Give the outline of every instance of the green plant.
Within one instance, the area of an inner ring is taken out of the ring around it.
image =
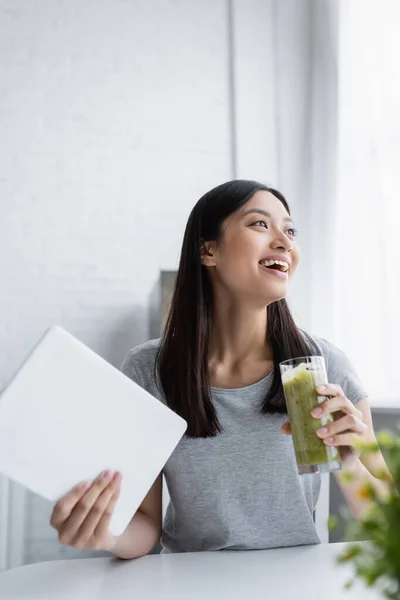
[[[350,587],[357,578],[362,578],[368,587],[378,586],[384,597],[393,600],[400,600],[400,439],[383,430],[377,437],[378,443],[363,444],[359,447],[362,452],[375,453],[381,449],[393,479],[388,479],[387,474],[381,474],[387,481],[388,491],[384,498],[378,496],[372,485],[367,483],[361,484],[359,490],[360,498],[370,501],[371,506],[361,518],[347,526],[346,541],[352,542],[344,552],[337,559],[339,564],[352,563],[355,571],[353,579],[348,582],[346,587]],[[354,540],[367,539],[367,543],[354,543]],[[351,474],[346,474],[349,481],[353,481]],[[331,519],[330,526],[335,526]]]

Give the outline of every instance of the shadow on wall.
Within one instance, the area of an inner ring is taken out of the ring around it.
[[[117,319],[111,320],[108,318],[109,327],[104,332],[105,339],[100,352],[103,358],[119,369],[129,350],[138,345],[148,340],[148,329],[147,312],[146,307],[140,306],[132,306],[128,312],[124,315],[119,314]]]
[[[152,288],[149,299],[149,331],[150,339],[154,339],[159,338],[167,318],[176,279],[176,271],[161,271],[159,278]]]

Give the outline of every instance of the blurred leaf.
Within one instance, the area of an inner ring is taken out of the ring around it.
[[[400,600],[400,437],[396,437],[387,431],[382,431],[377,436],[378,442],[382,449],[392,477],[383,471],[381,478],[387,482],[388,494],[383,499],[379,497],[371,483],[361,482],[357,491],[360,500],[366,500],[370,502],[371,507],[357,522],[349,518],[349,510],[340,510],[347,522],[346,533],[346,540],[352,542],[363,540],[370,540],[364,544],[356,543],[350,544],[337,558],[338,564],[353,563],[355,578],[362,579],[367,586],[378,586],[384,596],[392,600]],[[345,471],[341,473],[342,483],[355,483],[355,478],[352,473]],[[362,444],[363,451],[376,452],[379,446],[373,443]],[[330,519],[327,526],[336,526],[337,520]],[[346,588],[350,587],[354,580],[346,584]]]
[[[338,560],[341,564],[341,562],[346,562],[361,554],[362,554],[362,549],[359,545],[355,544],[350,546],[347,549],[339,555]]]
[[[347,590],[351,588],[354,584],[354,580],[350,580],[346,582],[344,586]]]
[[[338,525],[338,518],[335,516],[330,516],[328,520],[327,524],[329,531],[331,531],[335,529]]]
[[[386,470],[382,470],[377,473],[378,479],[380,479],[387,482],[392,482],[392,477],[390,473]]]
[[[349,471],[344,470],[340,472],[339,471],[338,477],[343,484],[349,484],[354,483],[356,479],[354,474],[353,473]]]
[[[395,438],[392,434],[392,433],[386,430],[383,430],[378,433],[376,437],[379,445],[387,448],[391,448],[395,446]]]
[[[361,441],[357,439],[354,443],[354,447],[358,450],[363,453],[374,453],[379,452],[380,448],[379,444],[376,442],[369,442]]]

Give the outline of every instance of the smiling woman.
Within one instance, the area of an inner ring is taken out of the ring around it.
[[[106,549],[125,559],[147,554],[160,536],[164,552],[234,549],[253,549],[320,543],[313,517],[320,490],[320,473],[299,476],[287,422],[286,407],[278,365],[282,361],[300,356],[323,355],[326,361],[329,382],[323,394],[330,398],[321,405],[323,415],[334,413],[335,421],[315,432],[326,445],[338,446],[344,464],[362,466],[352,439],[373,439],[374,435],[365,391],[347,358],[332,344],[298,329],[290,313],[285,297],[300,259],[288,203],[279,191],[253,181],[239,180],[223,184],[205,194],[193,208],[186,227],[176,284],[164,336],[133,349],[125,359],[121,371],[184,418],[188,424],[187,434],[178,445],[163,470],[171,499],[162,525],[162,488],[160,475],[124,533],[118,538],[111,538],[106,528],[115,494],[108,501],[108,485],[103,479],[88,491],[75,490],[57,505],[55,522],[62,539],[73,545]],[[371,466],[370,472],[378,473],[385,462]],[[349,504],[357,511],[354,501],[349,497]]]

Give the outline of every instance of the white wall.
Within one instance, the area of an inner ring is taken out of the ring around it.
[[[0,366],[0,390],[46,327],[57,322],[116,366],[120,364],[128,349],[148,338],[148,298],[161,269],[175,269],[184,226],[190,209],[201,194],[220,182],[236,177],[260,179],[280,187],[288,197],[303,234],[307,257],[309,164],[308,159],[310,56],[310,1],[284,0],[131,0],[56,0],[0,0],[0,40],[4,59],[0,65],[0,109],[2,134],[0,140],[0,260],[1,296],[0,347],[4,349]],[[6,494],[4,489],[0,504],[0,557],[8,521],[10,558],[1,567],[62,556],[67,551],[59,546],[47,522],[51,506],[31,494],[22,508],[8,520]],[[296,312],[304,324],[310,318],[307,269],[300,273],[293,296]],[[17,526],[25,530],[26,542],[22,549],[15,543]],[[8,493],[21,503],[20,491],[12,486]]]
[[[113,362],[119,363],[128,347],[146,339],[146,310],[148,293],[161,268],[175,267],[185,220],[196,199],[211,186],[231,176],[229,153],[230,145],[226,2],[213,0],[176,2],[167,0],[126,2],[109,0],[2,2],[0,38],[7,58],[0,66],[2,126],[0,172],[1,215],[1,272],[4,291],[0,299],[2,314],[8,317],[0,321],[0,335],[9,349],[1,364],[1,386],[29,346],[48,323],[60,322]]]
[[[0,296],[0,345],[4,349],[0,367],[1,388],[47,325],[57,322],[115,365],[119,365],[129,348],[147,339],[147,299],[161,268],[175,268],[185,221],[195,200],[210,187],[231,178],[229,102],[227,6],[225,1],[138,0],[131,2],[108,0],[37,1],[32,2],[0,0],[0,39],[6,59],[0,65],[2,132],[0,144],[0,274],[3,292]],[[38,558],[47,555],[50,530],[43,527],[39,505],[30,498],[27,508],[27,536],[37,542],[34,550]],[[28,542],[26,560],[34,558]]]

